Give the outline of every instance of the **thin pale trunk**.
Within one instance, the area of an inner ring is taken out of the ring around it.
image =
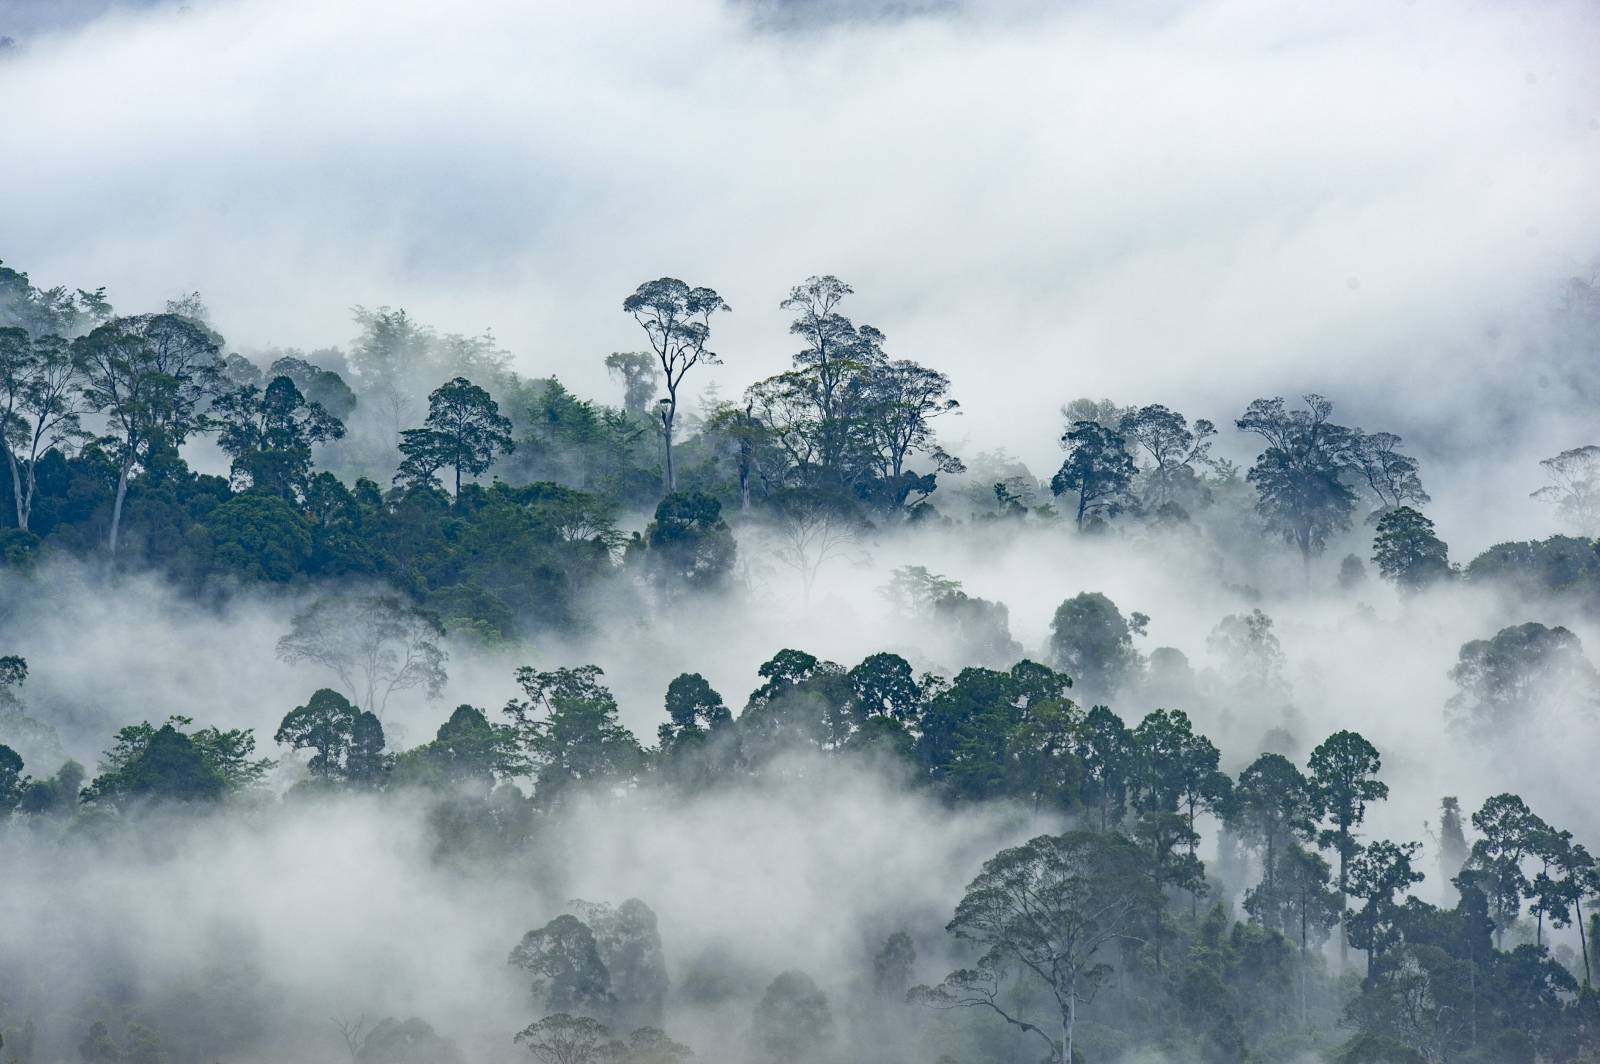
[[[1069,992],[1069,1005],[1064,1034],[1064,1059],[1063,1064],[1073,1064],[1074,1052],[1073,1044],[1076,1012],[1076,996],[1075,989]]]
[[[12,478],[18,525],[19,529],[23,531],[28,531],[28,507],[25,501],[19,464],[13,451],[8,445],[5,449]]]
[[[109,551],[113,557],[118,553],[120,522],[127,490],[130,471],[129,465],[124,464],[120,470],[109,536]]]
[[[1577,920],[1576,921],[1579,934],[1585,972],[1584,979],[1584,986],[1588,988],[1591,984],[1591,972],[1587,942],[1587,937],[1584,926],[1581,905],[1581,896],[1574,899]]]
[[[670,494],[676,492],[675,475],[672,448],[672,441],[676,409],[676,387],[669,384],[669,396],[666,410],[661,414],[665,457],[665,472],[664,481],[666,493]]]

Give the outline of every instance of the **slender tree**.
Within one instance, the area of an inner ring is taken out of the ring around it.
[[[1338,857],[1338,904],[1341,912],[1347,904],[1349,863],[1361,850],[1354,837],[1354,829],[1364,821],[1367,803],[1387,799],[1389,788],[1376,777],[1382,765],[1378,750],[1356,732],[1343,730],[1332,735],[1312,751],[1309,761],[1310,780],[1316,817],[1329,825],[1317,836],[1320,845],[1334,850]],[[1347,942],[1341,935],[1340,946],[1341,963],[1347,955]]]
[[[672,446],[681,384],[688,371],[698,364],[716,365],[721,359],[706,348],[710,335],[710,317],[718,311],[732,308],[710,287],[691,287],[676,278],[664,277],[641,285],[623,301],[623,310],[632,315],[643,329],[661,369],[667,390],[667,397],[658,405],[662,428],[665,454],[664,495],[677,492]]]
[[[132,471],[148,458],[153,449],[179,447],[193,434],[211,426],[201,404],[218,377],[218,345],[212,333],[191,319],[168,313],[113,319],[73,343],[73,352],[87,405],[105,414],[112,430],[108,437],[118,474],[108,545],[111,555],[117,552],[122,512]]]
[[[78,387],[78,367],[65,340],[53,335],[31,338],[23,328],[0,328],[0,449],[4,449],[11,476],[18,529],[27,532],[37,489],[36,473],[39,459],[48,451],[85,436],[80,423],[82,397]]]

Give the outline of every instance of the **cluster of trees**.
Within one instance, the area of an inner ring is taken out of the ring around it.
[[[441,682],[443,665],[426,621],[393,598],[313,605],[280,644],[280,653],[325,664],[356,697],[323,688],[286,714],[273,739],[302,766],[288,801],[345,791],[432,793],[440,858],[495,859],[528,847],[544,816],[577,798],[621,803],[653,795],[697,795],[773,776],[810,772],[803,754],[857,758],[951,803],[1008,802],[1075,828],[996,853],[968,888],[947,928],[974,963],[909,992],[909,1002],[969,1017],[940,1035],[977,1044],[1000,1035],[971,1018],[984,1014],[1062,1064],[1090,1046],[1095,1059],[1131,1045],[1185,1046],[1203,1061],[1242,1061],[1321,1045],[1345,1061],[1575,1061],[1600,1050],[1600,1000],[1591,987],[1600,869],[1583,843],[1535,815],[1517,795],[1496,795],[1471,816],[1472,844],[1452,798],[1440,829],[1439,865],[1460,896],[1452,909],[1420,901],[1419,843],[1362,838],[1370,806],[1388,797],[1379,751],[1353,731],[1334,732],[1301,764],[1267,752],[1230,774],[1219,749],[1182,710],[1156,709],[1130,725],[1105,705],[1079,706],[1069,675],[1033,661],[920,676],[898,654],[877,652],[848,668],[790,648],[772,656],[738,715],[700,674],[682,674],[669,684],[655,744],[646,748],[619,720],[618,706],[597,666],[517,669],[518,694],[498,715],[464,704],[420,747],[389,751],[380,715],[389,691]],[[543,1062],[679,1062],[690,1052],[660,1030],[668,986],[655,914],[636,899],[615,908],[583,903],[523,937],[510,962],[528,975],[537,1018],[515,1037]],[[185,717],[121,728],[91,781],[73,764],[46,780],[29,780],[16,753],[0,746],[0,810],[43,824],[66,818],[134,819],[151,803],[203,806],[259,791],[271,768],[248,730],[195,729]],[[770,1061],[805,1061],[825,1049],[830,1023],[827,997],[805,972],[787,971],[774,980],[752,1016],[752,1055]],[[902,934],[880,950],[875,984],[905,999],[916,958],[910,937]],[[1364,976],[1344,993],[1323,960],[1332,935],[1341,969],[1351,948],[1365,953]],[[1575,927],[1583,962],[1570,968],[1551,954],[1550,931]],[[12,657],[0,663],[7,685],[23,682],[27,664]],[[1200,860],[1203,830],[1215,831],[1216,868]],[[1235,898],[1244,922],[1226,915]]]
[[[476,638],[514,638],[580,624],[611,585],[669,596],[726,586],[736,569],[735,529],[742,523],[767,555],[796,572],[807,595],[828,562],[855,554],[875,531],[907,519],[949,521],[932,502],[941,478],[966,477],[945,508],[982,496],[990,518],[1048,514],[1024,469],[985,485],[937,442],[938,420],[960,410],[945,374],[887,353],[884,333],[841,312],[852,288],[832,275],[808,278],[782,301],[801,346],[789,370],[753,384],[738,401],[687,409],[685,388],[720,360],[710,347],[712,324],[729,306],[715,290],[664,277],[641,285],[622,302],[649,348],[605,357],[624,394],[616,409],[576,397],[557,380],[520,378],[492,337],[441,336],[398,310],[356,308],[361,334],[349,350],[273,351],[252,360],[228,351],[197,294],[169,303],[163,313],[117,316],[102,292],[35,288],[24,274],[0,265],[0,422],[13,503],[0,511],[0,562],[20,567],[50,549],[158,567],[183,586],[219,594],[234,586],[359,578],[380,582]],[[1312,394],[1298,410],[1275,398],[1253,401],[1235,425],[1266,445],[1245,475],[1211,453],[1217,427],[1157,404],[1134,407],[1080,400],[1066,406],[1065,461],[1048,483],[1082,529],[1103,529],[1118,519],[1178,524],[1226,499],[1260,529],[1292,544],[1306,563],[1349,530],[1365,493],[1377,572],[1408,594],[1454,577],[1581,599],[1600,579],[1593,540],[1566,537],[1496,547],[1460,569],[1420,508],[1429,499],[1399,437],[1335,424],[1329,401]],[[1600,512],[1600,484],[1582,447],[1544,463],[1553,483],[1539,492],[1588,536],[1585,513]],[[186,445],[209,438],[229,461],[228,477],[195,473],[184,458]],[[1351,555],[1340,572],[1349,583],[1363,568]]]

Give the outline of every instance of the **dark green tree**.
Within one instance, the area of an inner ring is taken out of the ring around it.
[[[732,534],[721,517],[721,504],[712,496],[699,492],[670,494],[661,500],[643,538],[646,545],[645,564],[659,586],[668,593],[718,588],[727,580],[735,561],[737,548]]]
[[[619,722],[616,699],[601,681],[602,670],[594,665],[542,671],[529,667],[518,668],[515,678],[527,697],[510,701],[505,708],[533,771],[537,798],[548,807],[558,803],[572,787],[581,784],[617,785],[632,780],[643,766],[643,753],[632,733]]]
[[[1334,733],[1311,752],[1309,761],[1310,779],[1316,817],[1329,825],[1318,834],[1320,846],[1333,849],[1338,856],[1338,902],[1341,913],[1345,907],[1348,890],[1348,863],[1361,851],[1353,832],[1364,820],[1367,803],[1387,799],[1388,787],[1378,779],[1382,760],[1375,747],[1357,733],[1345,730]],[[1345,957],[1345,942],[1341,939],[1341,958]]]
[[[1348,528],[1355,498],[1342,476],[1352,466],[1355,433],[1330,421],[1333,403],[1313,393],[1304,397],[1306,410],[1288,411],[1282,398],[1254,400],[1236,424],[1240,430],[1258,435],[1268,444],[1246,477],[1258,492],[1257,511],[1273,529],[1300,552],[1308,578],[1312,555],[1323,550],[1330,535]]]
[[[429,411],[422,428],[402,431],[399,445],[403,460],[396,478],[412,484],[432,483],[438,470],[448,468],[454,472],[454,495],[460,498],[462,475],[477,476],[487,471],[498,454],[511,452],[515,448],[510,420],[500,415],[498,405],[487,391],[463,377],[456,377],[429,394]]]
[[[1525,872],[1524,864],[1531,854],[1540,832],[1548,829],[1519,796],[1507,792],[1489,798],[1471,818],[1472,824],[1482,836],[1472,844],[1469,866],[1483,875],[1484,889],[1490,900],[1494,922],[1497,947],[1502,943],[1505,931],[1513,925],[1521,915],[1524,899],[1528,897],[1532,885]]]
[[[1349,872],[1348,893],[1366,902],[1359,913],[1346,910],[1346,924],[1350,941],[1367,952],[1368,980],[1372,978],[1375,968],[1400,940],[1401,907],[1395,899],[1425,878],[1413,868],[1412,859],[1421,847],[1415,841],[1398,844],[1381,839],[1370,844],[1353,859]]]
[[[1057,496],[1077,492],[1076,525],[1081,531],[1087,516],[1113,517],[1126,507],[1131,484],[1138,469],[1126,448],[1126,441],[1120,433],[1091,421],[1078,421],[1062,436],[1062,444],[1069,454],[1050,482],[1051,492]]]
[[[1291,844],[1311,838],[1316,807],[1312,785],[1286,757],[1266,752],[1241,772],[1234,786],[1226,817],[1229,825],[1262,854],[1263,880],[1255,890],[1261,895],[1261,922],[1269,928],[1282,930],[1282,917],[1277,905],[1282,896],[1278,888],[1279,857]]]
[[[1414,593],[1451,576],[1447,546],[1434,534],[1432,521],[1407,505],[1387,511],[1378,522],[1372,557],[1381,575],[1395,583],[1402,591]]]

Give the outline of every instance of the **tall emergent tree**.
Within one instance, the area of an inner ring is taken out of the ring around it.
[[[321,597],[293,618],[290,632],[277,641],[277,656],[289,663],[310,662],[333,670],[356,704],[382,718],[389,697],[397,691],[421,687],[432,697],[438,697],[447,678],[444,666],[446,654],[438,645],[445,632],[436,617],[405,603],[395,596]]]
[[[1207,419],[1197,419],[1191,427],[1183,415],[1160,404],[1151,404],[1121,416],[1117,430],[1125,439],[1141,448],[1152,462],[1146,506],[1155,507],[1174,501],[1186,484],[1195,478],[1195,465],[1210,465],[1209,449],[1216,432],[1214,424]]]
[[[474,476],[484,473],[493,462],[496,455],[514,450],[511,421],[499,413],[498,405],[485,390],[463,377],[456,377],[429,394],[429,412],[422,428],[402,431],[399,446],[403,459],[397,478],[414,483],[430,483],[440,468],[454,469],[454,494],[459,497],[463,473]]]
[[[1347,529],[1356,498],[1341,476],[1353,464],[1356,433],[1330,421],[1333,404],[1317,394],[1305,395],[1306,410],[1288,411],[1282,398],[1254,400],[1235,424],[1240,430],[1258,435],[1268,444],[1246,476],[1258,493],[1257,511],[1271,527],[1299,550],[1309,580],[1311,556],[1323,549],[1330,534]]]
[[[36,489],[36,470],[41,455],[83,435],[80,423],[82,402],[78,387],[78,369],[67,342],[54,334],[31,338],[22,327],[0,328],[0,446],[5,452],[11,476],[18,529],[28,531]]]
[[[1586,445],[1566,450],[1539,463],[1552,483],[1532,493],[1532,497],[1552,503],[1560,517],[1580,536],[1591,537],[1600,532],[1600,446]]]
[[[200,407],[218,375],[218,344],[211,333],[193,320],[173,314],[149,314],[110,320],[73,343],[73,353],[82,381],[82,393],[89,406],[107,415],[111,431],[106,440],[119,472],[108,542],[110,553],[116,554],[121,518],[131,472],[155,452],[178,449],[191,434],[207,429],[211,423]]]
[[[1071,1062],[1078,1005],[1090,1000],[1111,972],[1103,957],[1113,944],[1139,934],[1158,910],[1161,899],[1148,870],[1149,857],[1131,840],[1117,833],[1070,832],[1059,836],[1040,836],[1020,846],[1003,850],[987,861],[966,892],[947,930],[985,950],[973,969],[953,971],[938,987],[913,990],[914,999],[936,1008],[986,1008],[1023,1032],[1038,1036],[1048,1047],[1052,1062]],[[1031,1020],[1017,1013],[1016,996],[1007,992],[1007,980],[1025,981],[1036,978],[1057,1009],[1052,1020]]]
[[[1265,753],[1240,772],[1227,811],[1228,823],[1262,854],[1263,880],[1251,893],[1257,898],[1254,908],[1266,926],[1281,930],[1283,897],[1279,887],[1280,857],[1293,842],[1310,838],[1315,807],[1311,784],[1288,759],[1276,753]]]
[[[1077,492],[1076,525],[1081,530],[1087,516],[1114,516],[1124,508],[1137,467],[1127,451],[1124,436],[1093,421],[1076,421],[1064,435],[1061,442],[1069,454],[1051,481],[1051,492],[1057,496]]]
[[[716,291],[708,287],[691,287],[677,278],[665,277],[641,284],[623,303],[623,310],[632,315],[644,330],[661,368],[668,394],[659,405],[665,451],[664,495],[677,491],[672,451],[673,430],[678,409],[679,389],[687,372],[698,364],[720,365],[720,358],[705,347],[710,337],[710,317],[718,310],[732,310]]]
[[[1403,440],[1397,435],[1389,432],[1363,433],[1357,430],[1353,433],[1352,456],[1355,466],[1377,502],[1377,507],[1368,518],[1368,522],[1376,522],[1389,513],[1408,504],[1422,505],[1430,501],[1430,497],[1420,483],[1417,460],[1396,450]]]
[[[1378,751],[1358,733],[1345,730],[1332,735],[1312,751],[1309,762],[1311,788],[1316,816],[1330,825],[1317,836],[1321,846],[1334,849],[1338,856],[1338,902],[1341,913],[1347,904],[1348,886],[1348,864],[1361,852],[1352,832],[1364,821],[1367,803],[1385,799],[1389,788],[1376,777],[1382,765]],[[1340,945],[1341,961],[1346,956],[1347,942],[1341,937]]]

